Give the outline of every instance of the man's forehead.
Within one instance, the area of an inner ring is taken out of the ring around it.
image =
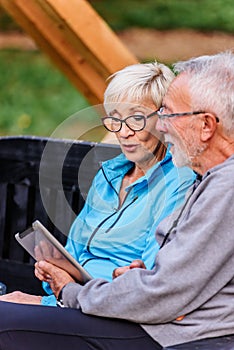
[[[175,102],[180,103],[185,103],[186,105],[190,105],[191,99],[189,94],[188,83],[189,78],[187,74],[183,73],[181,73],[173,80],[168,89],[168,90],[165,95],[163,101],[163,105],[170,107],[171,102],[172,103],[174,104]]]

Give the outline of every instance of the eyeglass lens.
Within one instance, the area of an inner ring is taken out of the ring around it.
[[[111,117],[109,117],[103,118],[103,123],[104,125],[109,131],[116,132],[120,131],[122,127],[122,124],[125,123],[131,130],[135,131],[139,131],[143,129],[144,129],[146,122],[146,118],[142,115],[136,115],[134,116],[130,116],[122,120],[117,118]]]

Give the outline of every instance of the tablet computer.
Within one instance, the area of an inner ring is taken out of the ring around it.
[[[45,260],[54,265],[61,268],[69,273],[74,279],[80,283],[84,284],[88,281],[92,279],[92,276],[73,258],[63,246],[43,225],[40,221],[37,220],[33,222],[31,227],[20,233],[21,232],[16,233],[15,238],[24,248],[36,261]]]

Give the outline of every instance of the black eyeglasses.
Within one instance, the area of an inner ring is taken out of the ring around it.
[[[159,119],[170,118],[176,117],[189,116],[201,114],[203,114],[207,112],[201,111],[187,112],[179,113],[175,113],[167,114],[163,113],[164,109],[163,105],[157,112],[156,112],[159,118]],[[215,116],[217,124],[219,122],[219,118]]]
[[[137,115],[129,116],[124,119],[120,119],[115,117],[108,116],[108,117],[101,118],[103,124],[106,129],[111,132],[118,132],[122,129],[122,124],[125,123],[128,127],[131,130],[135,132],[143,130],[145,128],[147,119],[153,116],[158,114],[158,111],[154,111],[147,116],[141,115]]]

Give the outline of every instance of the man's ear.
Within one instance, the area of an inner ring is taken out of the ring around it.
[[[201,140],[205,142],[209,140],[214,134],[217,127],[217,121],[218,123],[216,116],[210,113],[205,113],[203,118],[201,132]]]

